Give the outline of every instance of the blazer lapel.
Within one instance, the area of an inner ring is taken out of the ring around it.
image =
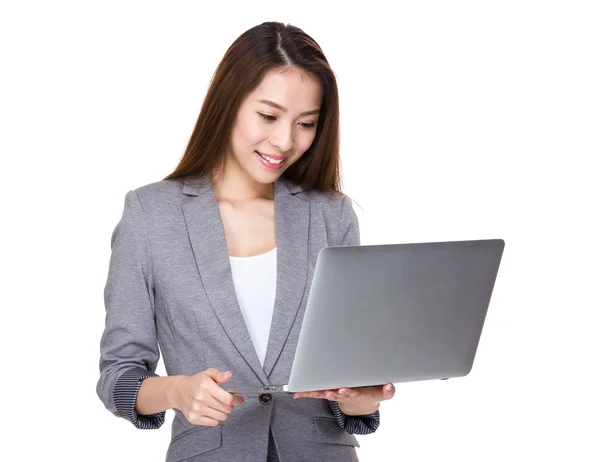
[[[309,203],[293,195],[303,189],[288,180],[281,178],[275,182],[275,219],[277,251],[277,278],[274,310],[264,366],[261,366],[238,303],[234,285],[220,210],[209,177],[184,180],[183,193],[194,197],[182,206],[188,233],[196,262],[207,296],[212,308],[231,341],[261,382],[265,385],[269,385],[268,377],[274,366],[288,337],[302,300],[307,278]]]
[[[264,372],[269,376],[278,358],[289,335],[293,323],[299,310],[307,280],[308,235],[310,211],[309,202],[293,195],[303,189],[285,179],[279,179],[275,184],[275,217],[277,249],[277,280],[274,310],[264,365]]]
[[[188,195],[197,196],[182,205],[188,233],[196,262],[206,294],[212,308],[231,341],[244,359],[254,372],[263,385],[268,385],[268,380],[260,363],[237,301],[220,210],[209,178],[194,179],[187,179],[184,183],[183,193]]]

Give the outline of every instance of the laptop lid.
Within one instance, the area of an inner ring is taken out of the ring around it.
[[[335,247],[322,248],[318,256],[290,378],[287,389],[293,392],[394,383],[465,376],[471,371],[504,248],[504,241],[500,239],[484,240]]]

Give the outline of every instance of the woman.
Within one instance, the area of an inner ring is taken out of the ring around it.
[[[175,171],[161,181],[127,192],[123,215],[111,237],[112,252],[105,292],[106,324],[101,343],[100,377],[96,391],[108,409],[142,429],[162,426],[167,408],[176,411],[166,461],[357,460],[355,435],[374,432],[379,424],[379,402],[392,397],[395,389],[381,386],[318,391],[310,393],[234,396],[221,387],[226,381],[228,388],[287,383],[318,251],[328,245],[359,245],[358,221],[348,198],[340,192],[338,92],[335,77],[317,43],[300,29],[278,23],[264,23],[245,32],[232,45],[217,68],[186,151]],[[168,376],[160,378],[155,372],[159,356],[159,344]]]

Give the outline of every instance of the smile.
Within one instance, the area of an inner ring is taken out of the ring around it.
[[[271,169],[278,169],[282,167],[285,161],[285,158],[281,159],[278,160],[268,156],[260,153],[256,150],[255,153],[260,160],[263,165]]]

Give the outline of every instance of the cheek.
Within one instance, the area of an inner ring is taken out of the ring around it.
[[[298,135],[296,147],[299,154],[300,155],[310,148],[315,138],[316,133],[304,133],[299,136]]]
[[[263,126],[261,126],[260,122],[253,120],[250,118],[243,121],[238,124],[238,132],[240,136],[244,143],[249,144],[257,144],[263,140],[268,135],[265,130]]]

